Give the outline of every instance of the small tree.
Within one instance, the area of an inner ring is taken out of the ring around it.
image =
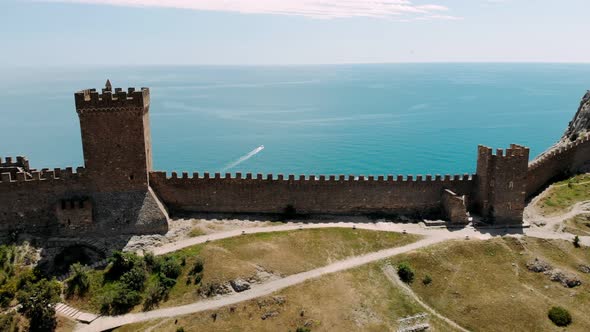
[[[400,263],[398,266],[398,275],[403,282],[408,283],[408,284],[413,282],[414,278],[414,273],[411,267],[406,263]]]
[[[578,235],[577,235],[574,237],[573,244],[576,248],[580,248],[581,244],[580,246],[580,239]]]
[[[430,285],[428,284],[432,283],[432,278],[431,276],[427,274],[423,279],[422,281],[424,285]]]
[[[175,258],[171,257],[167,257],[162,263],[160,268],[160,272],[164,275],[169,278],[176,279],[180,275],[182,271],[182,267],[181,265]]]
[[[76,263],[70,266],[70,278],[66,282],[66,295],[70,296],[75,294],[82,295],[86,293],[90,286],[89,276],[88,275],[88,268],[84,266],[79,263]]]
[[[56,324],[54,305],[60,300],[61,286],[56,280],[50,281],[43,279],[36,283],[29,283],[18,293],[17,298],[22,307],[18,311],[30,320],[30,331],[54,331]]]
[[[572,323],[572,319],[570,313],[564,308],[557,306],[559,307],[553,307],[549,310],[548,315],[549,319],[556,325],[562,327],[567,326]]]

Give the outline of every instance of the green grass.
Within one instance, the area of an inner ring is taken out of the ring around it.
[[[590,331],[590,317],[587,310],[590,306],[590,275],[577,271],[578,264],[590,264],[590,251],[577,249],[569,241],[553,241],[531,238],[520,240],[512,238],[506,238],[486,241],[459,241],[445,243],[393,258],[394,263],[404,261],[409,263],[416,273],[416,279],[421,281],[427,274],[433,278],[429,286],[417,281],[410,286],[422,299],[436,310],[469,330],[484,331],[554,331],[555,327],[547,317],[547,311],[554,306],[561,306],[569,310],[573,317],[573,323],[567,331]],[[550,262],[554,267],[579,275],[583,285],[570,290],[549,280],[548,276],[541,273],[534,273],[527,270],[526,263],[537,257]]]
[[[199,294],[200,287],[216,283],[224,283],[237,278],[247,278],[255,276],[258,268],[279,276],[284,276],[306,271],[349,257],[416,242],[420,237],[414,235],[356,229],[327,228],[251,234],[202,244],[183,249],[167,255],[186,262],[176,284],[171,290],[167,301],[160,303],[161,308],[189,303],[203,299]],[[91,286],[87,295],[81,298],[74,298],[68,301],[75,306],[90,311],[97,312],[100,306],[99,298],[104,289],[104,271],[92,271],[90,275]],[[204,263],[203,277],[200,284],[188,283],[189,271],[194,265],[197,259],[201,259]],[[134,311],[140,311],[142,306],[137,306]]]
[[[548,215],[562,213],[575,204],[579,202],[590,200],[590,174],[582,174],[561,182],[554,184],[543,198],[537,203],[542,212]]]

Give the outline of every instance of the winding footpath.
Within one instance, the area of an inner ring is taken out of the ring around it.
[[[498,236],[527,236],[551,239],[572,240],[572,235],[553,231],[548,226],[523,229],[503,229],[487,228],[477,229],[470,226],[465,228],[456,230],[443,228],[433,229],[428,229],[418,224],[366,223],[339,222],[333,223],[289,224],[277,226],[254,228],[243,230],[235,230],[196,237],[164,245],[155,249],[154,254],[161,255],[199,244],[248,234],[288,231],[303,229],[332,228],[352,228],[381,231],[396,232],[421,235],[422,239],[416,242],[400,247],[392,248],[350,258],[330,264],[326,266],[257,285],[253,285],[251,289],[246,291],[212,299],[199,301],[186,305],[138,313],[132,313],[119,316],[106,316],[100,317],[88,324],[78,324],[77,331],[106,331],[124,325],[156,319],[196,313],[219,308],[268,295],[288,287],[296,285],[325,275],[350,269],[446,241],[450,240],[487,239]],[[536,218],[542,218],[530,211],[527,217],[533,226],[537,222]],[[590,237],[581,237],[582,244],[590,246]],[[574,213],[579,209],[575,209],[565,214]]]
[[[412,299],[418,303],[433,315],[442,320],[454,328],[462,332],[469,332],[469,331],[450,319],[440,314],[434,309],[424,302],[421,299],[408,285],[401,281],[395,269],[390,265],[383,267],[382,269],[387,278],[395,285],[400,288],[408,294]]]

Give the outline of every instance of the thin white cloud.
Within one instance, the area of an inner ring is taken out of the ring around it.
[[[391,18],[403,19],[424,17],[432,19],[451,20],[459,18],[448,14],[449,8],[438,4],[416,4],[410,0],[40,0],[50,2],[59,2],[136,7],[159,7],[206,11],[219,11],[236,12],[248,14],[276,14],[302,16],[322,19],[360,17]]]

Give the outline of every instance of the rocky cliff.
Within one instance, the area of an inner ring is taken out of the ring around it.
[[[585,95],[582,100],[579,108],[576,114],[573,119],[569,124],[567,129],[564,134],[560,142],[568,143],[574,141],[579,137],[584,135],[590,131],[590,90]]]
[[[583,97],[578,110],[573,119],[567,127],[561,139],[552,146],[535,158],[535,161],[540,159],[551,152],[572,142],[577,140],[577,139],[590,133],[590,89]]]

